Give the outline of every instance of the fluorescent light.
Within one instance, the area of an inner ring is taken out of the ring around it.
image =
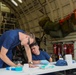
[[[22,3],[22,0],[17,0],[21,3]]]
[[[13,0],[10,1],[16,6],[18,6],[17,2],[16,2]]]

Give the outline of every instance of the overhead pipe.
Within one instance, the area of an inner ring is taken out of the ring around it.
[[[54,15],[53,17],[54,13],[53,15],[53,9],[51,7],[49,0],[46,0],[48,6],[51,14],[52,21],[54,22]]]

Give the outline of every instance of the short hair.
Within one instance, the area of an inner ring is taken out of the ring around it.
[[[25,34],[31,36],[29,37],[34,39],[34,43],[36,41],[35,38],[35,34],[30,32],[26,32]]]
[[[31,38],[35,38],[35,34],[31,32],[26,32],[25,34],[30,36]]]
[[[34,46],[37,46],[38,45],[37,42],[33,42],[35,43],[30,44],[30,48]]]
[[[29,35],[30,37],[35,39],[35,34],[34,33],[30,33]]]

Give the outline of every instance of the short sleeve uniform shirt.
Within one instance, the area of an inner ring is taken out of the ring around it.
[[[41,51],[40,49],[40,54],[38,55],[32,54],[32,59],[35,60],[49,60],[50,59],[50,55],[44,51]]]
[[[2,46],[7,49],[8,49],[8,51],[7,56],[8,54],[11,55],[12,49],[19,44],[20,44],[19,36],[19,32],[25,33],[23,32],[25,31],[18,29],[14,29],[16,30],[11,30],[4,32],[2,36],[0,38],[0,50]]]

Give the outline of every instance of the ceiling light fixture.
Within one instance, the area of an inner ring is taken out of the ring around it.
[[[16,6],[18,6],[17,2],[16,2],[13,0],[10,1]]]
[[[22,3],[22,0],[17,0],[21,3]]]

